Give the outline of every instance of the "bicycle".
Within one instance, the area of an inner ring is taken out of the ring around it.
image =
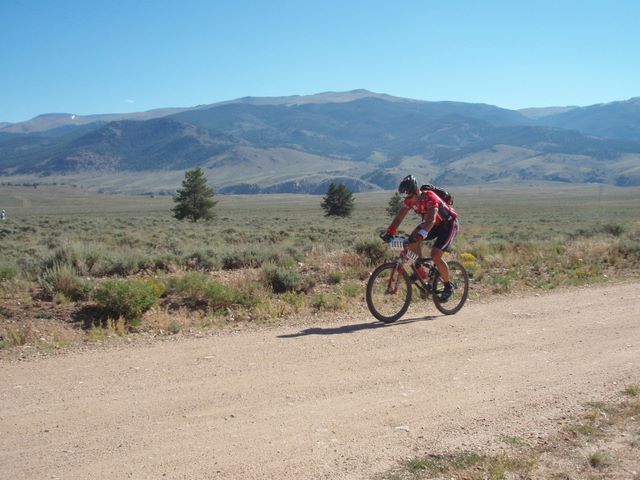
[[[375,318],[385,323],[393,323],[402,317],[408,309],[412,299],[414,285],[423,299],[427,299],[430,295],[438,311],[446,315],[455,314],[462,308],[468,298],[469,288],[469,278],[465,268],[460,262],[453,260],[447,262],[449,269],[449,279],[454,289],[453,293],[449,299],[442,300],[441,295],[444,288],[444,284],[431,257],[417,257],[414,262],[409,261],[410,255],[416,256],[407,248],[408,238],[400,236],[392,239],[390,243],[391,249],[400,253],[393,260],[380,265],[372,272],[367,283],[366,292],[366,299],[369,310]],[[415,269],[422,264],[428,272],[427,278],[423,280]]]

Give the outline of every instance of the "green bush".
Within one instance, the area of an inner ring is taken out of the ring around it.
[[[141,251],[133,249],[125,249],[113,254],[108,258],[104,259],[102,264],[98,266],[96,273],[107,275],[115,275],[124,276],[136,274],[144,270],[153,270],[155,267],[155,259]]]
[[[195,301],[198,301],[204,298],[208,283],[210,279],[205,273],[195,271],[197,272],[187,272],[184,276],[170,279],[168,286],[168,293],[178,295],[185,299],[191,299]]]
[[[624,227],[620,225],[616,224],[607,224],[602,226],[601,231],[604,233],[617,237],[621,236],[624,231]]]
[[[311,305],[314,309],[322,311],[340,310],[341,306],[341,300],[336,294],[326,293],[321,292],[313,297],[311,301]]]
[[[216,281],[211,281],[207,286],[205,293],[205,298],[209,306],[215,310],[219,310],[234,306],[253,306],[256,304],[256,300],[249,295],[241,291],[232,288],[226,285]]]
[[[366,240],[358,242],[354,246],[356,253],[366,258],[371,264],[377,264],[387,257],[387,247],[385,243],[378,239],[379,240]]]
[[[100,285],[94,292],[93,297],[100,308],[107,314],[115,318],[123,317],[127,322],[136,321],[157,302],[158,296],[152,284],[143,280],[116,279],[114,280],[107,280]]]
[[[279,267],[273,268],[264,268],[264,274],[266,283],[270,286],[274,293],[281,293],[293,291],[298,291],[302,290],[302,281],[300,275],[295,269]]]
[[[222,265],[224,269],[228,270],[246,268],[258,268],[265,262],[266,256],[254,248],[249,248],[247,249],[238,249],[234,251],[226,253],[222,258]]]
[[[0,264],[0,282],[9,281],[15,279],[18,275],[18,269],[16,266],[9,264]]]
[[[338,271],[334,271],[334,272],[329,273],[328,278],[327,280],[329,284],[336,285],[342,282],[344,276],[342,272]]]
[[[86,275],[92,273],[95,266],[101,262],[108,256],[109,252],[104,246],[80,242],[76,241],[72,242],[67,241],[60,246],[56,248],[50,256],[44,260],[44,268],[49,269],[56,265],[66,264],[74,268],[78,274]]]
[[[215,310],[220,310],[234,305],[253,306],[256,300],[246,293],[232,288],[217,281],[210,279],[205,273],[194,271],[186,274],[182,277],[172,279],[169,283],[168,293],[181,297],[185,303],[193,307],[196,307],[204,304]]]
[[[361,286],[354,283],[347,283],[342,286],[342,294],[349,298],[355,298],[363,295],[363,289]]]
[[[617,247],[618,252],[626,259],[636,260],[640,259],[640,241],[631,239],[625,239],[619,241]]]
[[[67,298],[75,301],[87,299],[93,287],[93,283],[78,276],[76,270],[71,266],[67,264],[54,264],[51,268],[47,268],[38,278],[38,282],[42,290],[45,297],[53,298],[57,294],[62,294]]]
[[[216,255],[213,251],[209,250],[203,251],[195,251],[184,256],[182,262],[188,269],[199,270],[215,270],[220,268],[222,264],[221,260]]]

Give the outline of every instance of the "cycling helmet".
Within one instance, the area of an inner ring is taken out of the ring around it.
[[[398,192],[403,195],[412,195],[417,191],[418,187],[418,183],[416,179],[413,175],[408,175],[401,181],[398,188]]]

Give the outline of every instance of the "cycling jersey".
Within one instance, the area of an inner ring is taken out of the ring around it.
[[[455,210],[437,195],[432,191],[431,190],[420,193],[413,204],[413,198],[407,199],[404,202],[405,206],[413,209],[418,214],[422,216],[423,220],[428,210],[432,208],[436,208],[436,216],[434,226],[438,226],[441,222],[450,222],[456,219],[458,215]]]

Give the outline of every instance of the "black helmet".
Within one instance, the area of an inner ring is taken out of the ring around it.
[[[418,187],[418,183],[416,179],[413,175],[408,175],[401,181],[398,188],[398,192],[401,194],[409,194],[409,195],[413,194],[417,191]]]

